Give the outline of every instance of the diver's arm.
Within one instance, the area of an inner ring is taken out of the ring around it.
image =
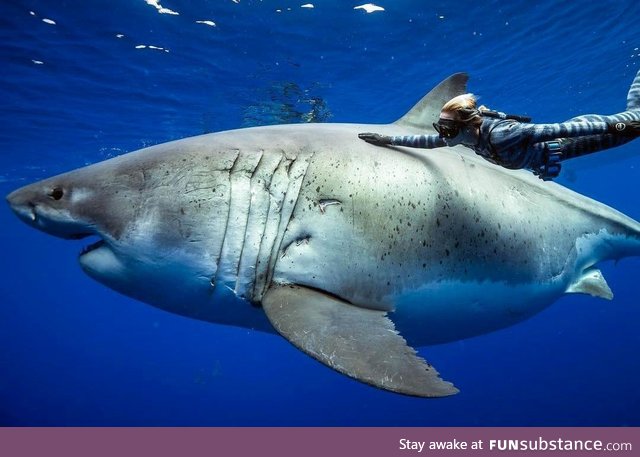
[[[432,134],[430,135],[421,135],[399,136],[391,136],[391,145],[430,149],[447,146],[444,140],[437,135]]]
[[[424,148],[429,149],[446,146],[446,142],[437,135],[421,135],[399,136],[390,136],[371,133],[362,133],[358,135],[360,139],[375,145],[390,145],[403,146],[417,148]]]

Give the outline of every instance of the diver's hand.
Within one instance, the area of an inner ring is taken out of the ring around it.
[[[640,136],[640,121],[620,121],[622,122],[610,123],[608,127],[610,133],[630,137]]]
[[[391,144],[391,136],[382,135],[375,133],[361,133],[357,135],[361,139],[369,143],[379,146],[387,145]]]

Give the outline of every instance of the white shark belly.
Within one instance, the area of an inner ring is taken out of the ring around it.
[[[396,306],[390,316],[403,336],[413,345],[422,346],[454,341],[491,332],[509,326],[533,316],[548,306],[564,292],[564,280],[559,278],[545,283],[536,283],[508,284],[504,282],[480,281],[474,282],[448,281],[426,284],[419,289],[395,298]]]

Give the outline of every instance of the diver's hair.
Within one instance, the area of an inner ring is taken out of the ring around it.
[[[457,111],[461,109],[476,109],[476,99],[475,95],[470,93],[459,95],[446,102],[441,111],[445,111],[452,112]]]
[[[470,123],[474,125],[480,125],[482,122],[482,117],[479,111],[488,109],[483,105],[477,108],[477,99],[475,95],[471,93],[467,93],[455,97],[450,100],[442,107],[441,111],[455,114],[456,118],[461,121]]]

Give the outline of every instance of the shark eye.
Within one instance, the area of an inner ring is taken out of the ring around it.
[[[63,189],[60,187],[54,187],[48,194],[49,197],[55,200],[59,200],[63,197],[64,193]]]

